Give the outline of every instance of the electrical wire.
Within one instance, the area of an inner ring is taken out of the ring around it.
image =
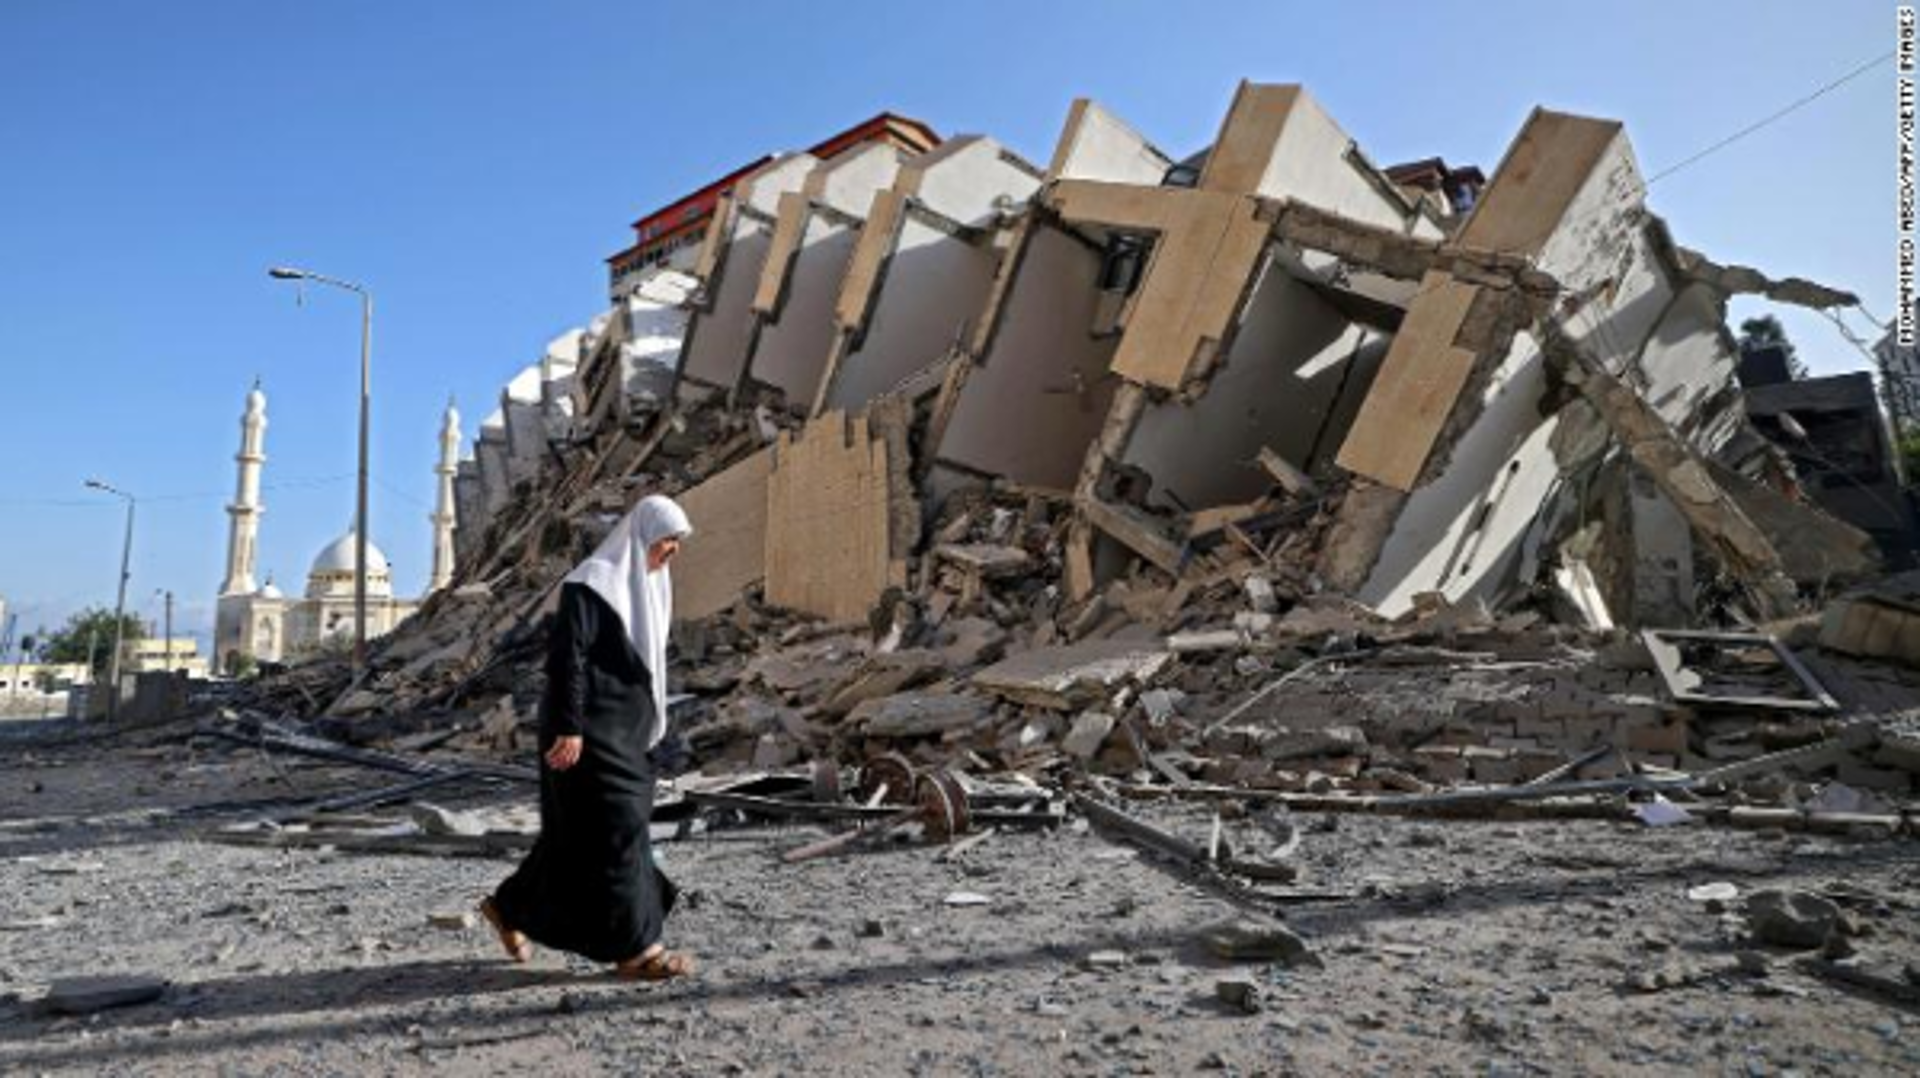
[[[1866,62],[1764,118],[1751,124],[1712,144],[1647,179],[1648,186],[1670,176],[1782,119],[1872,70],[1879,65],[1894,58],[1895,52],[1890,50]]]
[[[0,498],[0,506],[80,507],[84,508],[117,507],[119,502],[101,499],[59,498]],[[354,478],[350,473],[333,476],[298,478],[264,485],[260,488],[262,492],[305,490],[342,482]],[[136,501],[143,504],[225,499],[232,495],[232,490],[221,490],[136,496]]]

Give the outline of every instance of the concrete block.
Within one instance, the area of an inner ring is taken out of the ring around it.
[[[1583,748],[1612,740],[1616,735],[1616,727],[1612,716],[1590,714],[1566,720],[1564,744],[1570,747]]]
[[[1473,779],[1477,782],[1493,785],[1510,785],[1524,780],[1521,762],[1514,756],[1503,752],[1497,753],[1487,751],[1463,756],[1469,766]]]
[[[1566,762],[1562,753],[1546,748],[1516,750],[1513,758],[1522,782],[1529,781],[1556,768]]]
[[[1689,748],[1689,731],[1685,724],[1677,721],[1657,726],[1648,726],[1629,722],[1617,728],[1619,738],[1629,750],[1638,753],[1655,753],[1678,756],[1687,752]]]
[[[1568,736],[1568,725],[1565,719],[1549,719],[1536,714],[1533,718],[1517,721],[1515,725],[1516,736],[1532,738],[1542,744],[1560,744],[1565,742]]]
[[[1500,700],[1495,706],[1495,713],[1501,720],[1514,722],[1517,730],[1524,723],[1559,720],[1545,720],[1539,702],[1530,699]]]
[[[1262,751],[1267,758],[1273,760],[1286,760],[1328,756],[1345,756],[1365,753],[1368,743],[1365,734],[1356,726],[1329,726],[1316,730],[1304,730],[1274,739],[1263,746]]]
[[[1555,687],[1553,691],[1544,695],[1539,701],[1542,715],[1548,718],[1577,719],[1590,714],[1594,706],[1594,698],[1575,687],[1562,684]]]
[[[1113,716],[1104,712],[1088,711],[1076,717],[1070,730],[1062,743],[1062,749],[1070,755],[1080,759],[1088,759],[1096,754],[1114,729],[1115,721]]]
[[[1428,745],[1416,750],[1413,755],[1416,766],[1421,774],[1435,783],[1448,784],[1464,781],[1469,775],[1469,766],[1457,747]]]

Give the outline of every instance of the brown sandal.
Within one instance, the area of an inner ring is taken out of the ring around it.
[[[523,934],[506,925],[492,899],[489,897],[482,900],[479,906],[479,911],[484,919],[492,926],[509,958],[516,963],[527,963],[531,957],[531,945]]]
[[[615,972],[621,979],[660,982],[693,975],[695,965],[690,955],[668,951],[663,948],[651,955],[625,961],[616,965]]]

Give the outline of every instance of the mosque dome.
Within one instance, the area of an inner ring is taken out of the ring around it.
[[[307,595],[311,598],[352,595],[356,576],[356,535],[349,531],[322,549],[314,559],[308,577]],[[387,599],[392,595],[390,566],[383,553],[370,540],[367,546],[368,559],[367,590],[370,597]]]
[[[270,576],[265,584],[256,592],[257,597],[263,599],[284,599],[284,594],[274,583]]]

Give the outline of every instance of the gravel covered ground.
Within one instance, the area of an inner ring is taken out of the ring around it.
[[[1079,826],[1053,834],[999,833],[954,859],[905,843],[789,867],[777,854],[822,834],[810,828],[730,830],[661,846],[670,872],[690,892],[669,940],[702,961],[697,979],[664,987],[618,983],[596,968],[544,951],[524,968],[505,963],[485,928],[434,928],[430,915],[467,911],[509,869],[507,862],[230,847],[195,840],[196,830],[246,819],[269,799],[380,785],[378,775],[231,750],[191,749],[177,732],[74,741],[69,726],[13,723],[0,731],[0,1073],[258,1073],[1069,1074],[1887,1074],[1920,1072],[1920,1007],[1812,976],[1786,950],[1752,945],[1739,898],[1725,908],[1688,898],[1688,889],[1710,882],[1826,893],[1855,921],[1858,959],[1897,978],[1920,959],[1920,869],[1914,844],[1584,821],[1495,823],[1296,816],[1301,885],[1350,896],[1289,907],[1286,922],[1309,942],[1323,968],[1221,962],[1195,940],[1200,929],[1237,913],[1211,893]],[[171,982],[159,1000],[80,1016],[49,1015],[40,1001],[56,978],[139,973]],[[1255,981],[1260,1009],[1251,1015],[1216,998],[1217,983]],[[1204,836],[1208,818],[1196,810],[1158,810],[1160,822]],[[949,905],[956,891],[985,896],[986,905]]]

